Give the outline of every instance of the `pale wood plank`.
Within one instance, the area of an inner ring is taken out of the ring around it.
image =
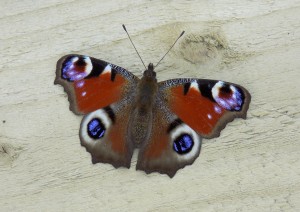
[[[0,71],[0,211],[76,211],[115,210],[168,211],[193,209],[203,211],[300,211],[300,144],[299,82],[300,55],[300,2],[295,0],[279,1],[150,1],[88,1],[76,0],[62,1],[53,0],[49,1],[0,1],[0,50],[1,54]],[[219,79],[241,84],[248,88],[253,97],[247,120],[236,120],[228,125],[219,138],[205,141],[200,156],[193,165],[179,171],[173,179],[157,174],[148,175],[134,170],[137,153],[132,160],[132,169],[115,169],[111,166],[102,164],[91,165],[90,156],[79,144],[78,131],[81,118],[69,112],[67,99],[61,87],[53,85],[56,60],[63,55],[73,52],[91,55],[120,65],[140,76],[142,66],[121,27],[122,22],[126,24],[145,62],[156,62],[181,31],[186,29],[186,34],[157,70],[159,80],[180,76]]]

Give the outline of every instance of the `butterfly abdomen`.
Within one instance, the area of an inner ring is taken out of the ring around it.
[[[129,123],[128,130],[129,138],[132,143],[134,143],[135,147],[140,147],[142,143],[149,139],[150,134],[151,132],[152,114],[153,113],[149,112],[145,113],[146,112],[140,113],[140,112],[138,108],[135,108],[132,112],[131,117]]]

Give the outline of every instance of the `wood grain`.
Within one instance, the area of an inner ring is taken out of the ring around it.
[[[185,211],[189,210],[206,211],[300,211],[300,132],[300,82],[300,0],[279,1],[273,0],[235,1],[231,0],[217,1],[112,1],[54,0],[18,1],[0,0],[0,7],[0,95],[0,211],[134,211]],[[247,121],[238,119],[228,125],[222,132],[219,138],[205,141],[200,156],[194,164],[179,171],[173,179],[161,174],[147,174],[135,170],[137,151],[134,156],[131,169],[116,169],[106,164],[91,165],[89,154],[79,144],[78,130],[81,118],[69,112],[69,104],[61,86],[53,86],[56,62],[62,56],[69,53],[85,54],[109,61],[128,69],[140,76],[143,68],[121,26],[125,24],[146,63],[158,61],[182,30],[187,31],[185,35],[157,69],[159,81],[176,77],[193,77],[224,80],[243,85],[253,94]]]

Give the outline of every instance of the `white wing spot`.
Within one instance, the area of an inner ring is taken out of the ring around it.
[[[93,68],[93,66],[91,60],[88,56],[84,56],[84,62],[86,63],[85,70],[86,76],[91,73],[91,72]]]
[[[112,68],[110,64],[108,64],[105,68],[102,73],[104,74],[109,73],[111,73],[111,68]]]
[[[82,87],[84,86],[84,81],[81,81],[77,83],[77,87],[81,88]]]
[[[79,60],[79,57],[73,57],[71,60],[73,64]]]
[[[219,97],[220,89],[224,86],[224,82],[222,81],[220,81],[216,83],[212,89],[212,95],[215,100],[217,100]]]
[[[214,107],[215,112],[219,114],[222,112],[220,107],[216,105]]]
[[[190,88],[192,88],[198,91],[199,91],[199,89],[197,81],[192,81],[194,82],[191,82]]]

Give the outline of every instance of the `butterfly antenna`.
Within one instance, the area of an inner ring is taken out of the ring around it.
[[[124,24],[122,24],[123,28],[127,34],[135,50],[138,55],[146,70],[147,70],[147,69],[141,57],[134,44],[132,41],[130,36]]]
[[[173,44],[165,54],[154,67],[154,68],[158,66],[158,65],[164,58],[169,52],[177,42],[178,41],[180,37],[182,37],[185,32],[186,31],[182,31],[178,38],[177,38]]]

